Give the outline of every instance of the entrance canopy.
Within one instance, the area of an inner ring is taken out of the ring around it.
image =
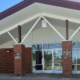
[[[72,9],[67,7],[69,5],[65,6],[63,6],[49,5],[46,0],[46,4],[43,4],[44,2],[43,3],[39,1],[40,2],[33,2],[33,4],[31,4],[26,7],[25,7],[21,9],[17,10],[18,11],[12,14],[11,13],[10,11],[10,15],[6,16],[8,14],[5,14],[5,17],[4,17],[2,13],[1,13],[0,18],[1,16],[0,25],[0,44],[1,48],[5,46],[5,47],[9,47],[10,46],[11,48],[14,43],[11,38],[7,32],[10,32],[17,41],[17,29],[18,25],[20,25],[22,29],[22,40],[26,34],[27,33],[28,33],[31,28],[38,18],[43,16],[44,17],[51,23],[49,24],[52,24],[65,39],[66,37],[66,20],[70,21],[69,22],[69,37],[71,37],[71,36],[80,25],[80,13],[79,9],[76,10],[74,6],[74,10],[72,7]],[[29,36],[28,35],[27,41],[24,42],[24,44],[30,43],[33,44],[33,43],[35,44],[39,42],[40,40],[37,39],[35,38],[41,35],[39,34],[44,35],[41,39],[42,40],[43,39],[44,39],[43,43],[44,42],[46,43],[47,41],[44,38],[45,34],[47,33],[46,37],[48,37],[49,39],[52,38],[51,40],[47,40],[52,43],[52,41],[55,42],[61,41],[59,42],[63,41],[62,40],[59,35],[56,34],[55,31],[51,30],[53,29],[49,27],[51,25],[47,24],[47,28],[44,29],[44,32],[41,26],[41,22],[42,18],[40,20]],[[78,39],[79,34],[74,40],[74,41],[80,41],[80,39]],[[25,6],[28,4],[25,4],[27,2],[25,1],[27,0],[23,1],[22,6],[24,3],[25,5]],[[13,6],[12,11],[13,9],[12,13],[13,12],[15,8]],[[7,13],[9,12],[6,11],[4,12],[3,13]],[[21,6],[21,2],[19,5]],[[54,1],[56,0],[52,0]],[[64,0],[60,0],[62,1]],[[66,4],[68,4],[67,2]],[[49,30],[49,34],[48,32]],[[51,38],[50,36],[51,34]],[[77,40],[76,39],[77,37]]]

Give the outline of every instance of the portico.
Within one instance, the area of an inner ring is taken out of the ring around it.
[[[14,55],[13,59],[14,65],[13,64],[10,66],[14,66],[13,69],[14,67],[14,71],[11,71],[17,76],[22,76],[26,74],[27,73],[63,73],[63,76],[66,77],[72,77],[72,74],[80,73],[79,65],[80,60],[79,53],[79,46],[77,45],[79,42],[80,44],[79,34],[80,26],[80,22],[79,18],[80,12],[79,10],[71,9],[64,7],[52,5],[44,4],[35,2],[27,7],[24,8],[3,19],[1,19],[0,24],[1,25],[0,30],[0,41],[1,55],[4,48],[6,51],[6,55],[10,50],[9,56],[11,52],[12,52],[12,55]],[[43,25],[47,24],[45,28],[43,27],[42,26],[42,20],[46,21],[43,24]],[[12,47],[13,52],[11,50]],[[4,73],[5,71],[3,67]],[[26,2],[25,0],[24,3]],[[75,44],[73,43],[77,43]],[[77,50],[78,48],[78,52]],[[3,55],[2,57],[4,57]],[[76,55],[77,57],[75,57]],[[78,56],[77,55],[78,53]],[[4,62],[3,63],[4,65]],[[6,63],[7,65],[7,62]]]

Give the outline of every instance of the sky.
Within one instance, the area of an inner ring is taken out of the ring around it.
[[[2,12],[7,9],[17,4],[22,1],[24,0],[0,0],[0,12]]]
[[[70,0],[68,1],[80,2],[80,0]]]
[[[2,12],[11,7],[17,4],[22,1],[24,0],[0,0],[0,12]],[[80,2],[80,0],[67,0],[69,1]]]

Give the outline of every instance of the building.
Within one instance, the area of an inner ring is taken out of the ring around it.
[[[1,13],[0,14],[0,73],[14,73],[16,77],[17,76],[22,76],[26,74],[27,73],[62,73],[64,77],[72,77],[72,74],[80,74],[80,35],[79,37],[80,31],[79,33],[80,27],[80,3],[71,1],[63,0],[24,0],[24,1],[9,9]]]

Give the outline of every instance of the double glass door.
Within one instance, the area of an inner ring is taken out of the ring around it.
[[[59,50],[44,50],[43,53],[43,68],[44,72],[46,70],[58,71],[62,71],[62,50],[58,49]]]
[[[54,56],[53,58],[53,52],[49,50],[50,51],[46,50],[48,51],[42,51],[44,52],[43,55],[43,70],[52,70],[52,65],[54,64],[53,60]]]
[[[47,50],[49,49],[41,51],[36,51],[34,57],[36,59],[33,59],[33,65],[34,63],[33,70],[40,71],[62,71],[62,50],[61,49],[51,50]]]

